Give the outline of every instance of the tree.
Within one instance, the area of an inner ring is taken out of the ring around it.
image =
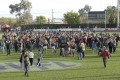
[[[22,23],[26,24],[30,23],[31,19],[32,21],[32,16],[30,12],[31,7],[32,9],[31,3],[27,0],[21,0],[21,2],[17,4],[13,5],[12,3],[9,7],[11,9],[10,12],[11,14],[15,13],[16,14],[16,18],[18,18],[18,22],[21,24]]]
[[[50,24],[50,19],[48,17],[47,23]]]
[[[87,22],[88,12],[92,9],[91,6],[90,6],[86,4],[87,5],[83,6],[85,7],[78,10],[80,17],[80,22],[82,23],[86,23]]]
[[[106,13],[107,20],[109,24],[113,24],[117,23],[117,8],[114,6],[107,6],[107,7],[106,11],[105,9]]]
[[[11,25],[15,24],[17,20],[13,18],[1,17],[0,20],[0,24],[5,25],[3,24],[7,24]]]
[[[37,16],[36,21],[37,24],[45,24],[47,20],[45,16]]]
[[[26,11],[23,15],[19,17],[18,22],[24,24],[28,24],[32,22],[33,18],[33,17],[29,11]]]
[[[64,17],[65,21],[69,24],[79,24],[80,22],[79,14],[76,12],[71,11],[66,13],[65,12]]]
[[[91,6],[90,6],[86,4],[84,7],[85,12],[87,12],[87,13],[92,9]]]

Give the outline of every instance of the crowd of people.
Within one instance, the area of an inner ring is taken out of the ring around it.
[[[68,31],[50,32],[36,32],[32,30],[31,31],[21,32],[12,31],[12,32],[5,34],[7,33],[3,33],[1,42],[0,43],[2,54],[6,53],[5,52],[5,47],[8,57],[11,53],[11,50],[15,50],[15,52],[19,52],[21,54],[20,61],[22,66],[22,63],[26,64],[24,65],[26,70],[25,75],[28,75],[27,71],[28,71],[27,67],[28,61],[27,61],[29,56],[30,65],[32,66],[33,62],[34,55],[33,50],[36,48],[38,51],[37,57],[38,59],[37,66],[41,66],[41,60],[42,54],[50,54],[48,53],[56,54],[58,48],[59,50],[60,48],[60,56],[67,56],[72,55],[73,57],[77,50],[78,60],[82,60],[85,56],[87,47],[88,47],[91,49],[91,53],[93,53],[94,55],[96,48],[99,56],[106,48],[110,54],[110,56],[112,56],[111,54],[116,52],[116,49],[118,45],[118,40],[119,42],[120,38],[119,34],[114,33],[114,34],[105,33],[87,32],[78,32]],[[47,53],[47,50],[48,48],[51,49],[51,52]],[[105,63],[105,60],[104,61]],[[105,66],[106,68],[106,65]]]

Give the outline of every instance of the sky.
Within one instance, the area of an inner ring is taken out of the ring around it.
[[[36,17],[37,16],[46,16],[46,18],[52,18],[52,8],[53,10],[53,17],[57,19],[62,18],[63,18],[63,14],[67,12],[67,11],[71,11],[72,10],[78,12],[78,10],[82,8],[87,4],[92,7],[91,11],[104,11],[102,10],[106,9],[106,7],[111,5],[112,6],[117,6],[117,0],[30,0],[28,1],[32,3],[32,7],[31,12],[33,16],[34,20]],[[20,2],[20,0],[1,0],[0,5],[0,17],[11,17],[15,18],[15,17],[14,13],[13,15],[11,14],[10,13],[9,5],[11,4],[15,4]]]

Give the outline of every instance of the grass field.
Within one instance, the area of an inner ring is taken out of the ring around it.
[[[29,75],[30,75],[29,77],[25,77],[23,71],[19,72],[0,72],[0,80],[120,80],[120,69],[119,71],[120,63],[120,50],[118,47],[116,54],[112,54],[112,58],[111,56],[107,63],[107,68],[105,68],[103,67],[102,58],[97,55],[97,52],[96,54],[92,54],[90,50],[88,48],[87,51],[84,53],[86,53],[86,57],[82,60],[77,60],[77,55],[74,56],[76,57],[70,57],[72,56],[66,57],[59,57],[59,49],[57,55],[54,55],[49,52],[51,51],[47,51],[50,53],[44,54],[43,55],[43,61],[64,61],[80,63],[82,64],[81,66],[69,69],[61,70],[57,70],[41,71],[29,71]],[[0,62],[19,62],[19,60],[20,54],[18,53],[14,53],[14,51],[11,52],[13,53],[9,56],[6,56],[6,54],[1,54],[0,52]],[[34,51],[35,53],[36,54],[36,50]],[[34,61],[35,59],[36,61],[36,56],[35,57]]]
[[[43,57],[42,62],[47,61],[66,61],[70,62],[81,63],[82,65],[78,67],[68,69],[60,70],[56,70],[40,71],[29,71],[29,77],[25,77],[23,71],[19,72],[14,72],[16,71],[10,72],[1,72],[0,70],[0,80],[120,80],[120,46],[119,46],[118,45],[117,52],[110,57],[107,62],[107,68],[104,68],[103,65],[102,58],[99,56],[98,56],[97,52],[93,54],[92,53],[90,49],[88,48],[85,53],[87,54],[83,60],[77,60],[77,54],[75,54],[75,57],[70,56],[66,57],[59,57],[59,48],[56,55],[50,53],[50,50],[47,51],[47,54],[43,54]],[[20,53],[14,53],[14,51],[13,50],[10,56],[8,56],[5,54],[1,54],[1,50],[0,53],[0,62],[19,62]],[[37,51],[35,50],[34,49],[35,56],[34,60],[36,61],[36,55]],[[119,44],[120,45],[120,42]]]

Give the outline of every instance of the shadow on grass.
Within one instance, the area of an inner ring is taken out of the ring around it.
[[[58,72],[67,71],[75,71],[73,72],[77,71],[81,71],[84,70],[82,71],[87,70],[96,70],[94,69],[101,70],[106,68],[102,67],[98,67],[88,68],[82,68],[76,67],[78,68],[72,69],[68,68],[70,69],[65,69],[53,70],[45,70],[40,72],[51,72],[60,71]]]

